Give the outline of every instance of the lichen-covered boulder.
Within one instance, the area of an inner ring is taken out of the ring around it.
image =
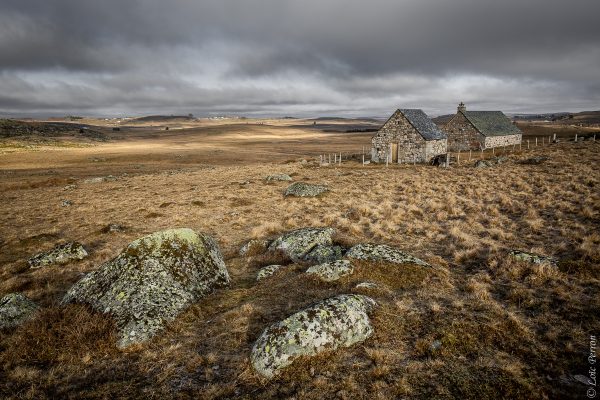
[[[398,264],[409,263],[425,266],[430,266],[429,264],[422,260],[391,246],[385,245],[363,244],[358,244],[349,249],[345,256],[346,258],[363,260],[380,261],[385,261]]]
[[[0,299],[0,329],[11,328],[17,326],[31,318],[38,309],[39,307],[27,297],[21,293],[11,293]]]
[[[338,246],[316,245],[304,258],[304,260],[309,262],[322,263],[334,261],[342,258],[343,252],[342,247]]]
[[[324,185],[320,185],[310,184],[303,182],[295,182],[288,187],[285,192],[285,196],[308,197],[314,197],[318,196],[323,193],[329,191],[328,187]]]
[[[335,261],[321,264],[310,267],[306,271],[307,274],[313,275],[326,282],[332,282],[338,280],[342,277],[352,274],[354,268],[348,260],[337,260]]]
[[[331,246],[333,242],[332,236],[336,231],[332,228],[302,228],[288,232],[275,239],[269,246],[270,251],[278,250],[289,256],[292,261],[296,262],[304,260],[305,256],[311,252],[315,247],[320,245],[327,246]]]
[[[558,259],[529,252],[522,251],[518,250],[513,250],[509,252],[509,257],[521,262],[525,262],[535,264],[548,264],[556,267],[558,264]]]
[[[257,281],[259,281],[266,278],[271,276],[283,266],[280,265],[270,265],[260,269],[257,274]]]
[[[243,246],[239,251],[240,256],[244,257],[247,256],[262,254],[266,251],[270,241],[266,240],[252,239]]]
[[[211,237],[186,228],[162,231],[146,236],[131,243],[114,259],[105,263],[97,270],[85,276],[71,288],[63,299],[63,303],[75,302],[89,304],[97,311],[109,314],[113,317],[119,329],[119,337],[118,346],[122,348],[134,343],[142,342],[154,336],[167,322],[172,320],[185,308],[218,287],[229,284],[230,278],[217,244]]]
[[[72,260],[80,260],[88,256],[87,252],[81,244],[77,242],[69,242],[67,243],[61,244],[46,252],[39,253],[28,260],[28,263],[31,268],[38,268],[49,265],[56,264],[64,264]]]
[[[285,174],[273,174],[265,177],[265,180],[268,181],[292,181],[292,179],[289,175]]]
[[[255,342],[251,354],[251,362],[256,371],[265,377],[271,378],[300,356],[311,356],[327,350],[332,350],[342,347],[348,347],[354,344],[366,340],[374,331],[367,314],[376,306],[375,301],[368,297],[360,295],[340,295],[320,302],[283,320],[268,327]]]

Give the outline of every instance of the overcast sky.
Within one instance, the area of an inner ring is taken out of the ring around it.
[[[202,115],[233,114],[252,116],[281,115],[304,116],[334,115],[347,116],[388,116],[395,108],[423,108],[430,116],[454,112],[457,102],[464,101],[470,109],[500,109],[508,113],[600,110],[600,0],[186,0],[1,0],[0,5],[0,116],[187,114]]]

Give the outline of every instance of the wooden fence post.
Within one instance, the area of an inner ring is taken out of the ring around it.
[[[446,168],[448,168],[450,164],[450,159],[451,153],[447,153],[446,162]]]
[[[362,158],[362,163],[363,167],[365,163],[364,157],[365,157],[363,153]]]
[[[538,139],[536,136],[536,148],[538,145]]]
[[[578,140],[578,136],[576,133],[575,135],[575,142],[576,144]]]
[[[531,141],[527,140],[527,147],[528,151],[530,147],[530,142]]]
[[[554,133],[553,136],[553,142],[556,142],[556,133]]]

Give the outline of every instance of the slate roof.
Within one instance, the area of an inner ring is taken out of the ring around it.
[[[462,112],[469,121],[479,132],[485,136],[502,136],[519,134],[523,133],[500,111],[466,111]]]
[[[447,138],[446,134],[442,132],[428,116],[420,109],[398,109],[404,115],[411,124],[419,133],[425,140],[438,140]]]

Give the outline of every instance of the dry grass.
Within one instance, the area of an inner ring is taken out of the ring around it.
[[[543,154],[551,158],[542,165],[522,165],[511,161],[491,169],[475,169],[466,165],[445,169],[422,166],[363,166],[354,162],[330,169],[299,163],[256,163],[254,155],[235,166],[207,166],[207,157],[198,164],[175,165],[170,152],[159,150],[142,159],[137,156],[139,141],[128,154],[123,143],[59,151],[47,157],[38,152],[1,155],[0,196],[4,211],[0,216],[0,295],[20,290],[45,307],[34,320],[18,328],[0,332],[0,395],[9,398],[343,398],[580,398],[586,389],[570,377],[586,373],[589,335],[600,333],[600,205],[599,146],[591,143],[565,143],[510,155],[513,160]],[[189,308],[151,342],[122,352],[113,347],[114,331],[111,321],[80,306],[55,307],[66,291],[81,275],[116,255],[130,241],[150,232],[184,225],[217,237],[233,280],[230,288],[218,291]],[[376,333],[367,341],[351,348],[300,360],[271,382],[262,381],[252,370],[248,358],[253,343],[266,326],[322,298],[349,291],[370,295],[380,304],[372,317]],[[357,261],[355,273],[337,283],[324,284],[303,275],[306,266],[294,264],[280,254],[258,254],[243,260],[236,252],[249,238],[264,238],[296,227],[328,225],[337,228],[336,242],[346,247],[359,242],[379,242],[397,246],[436,265],[433,269]],[[63,266],[28,270],[26,258],[63,240],[80,240],[90,252],[90,258]],[[275,172],[288,173],[297,179],[330,185],[332,192],[318,199],[283,198],[286,182],[263,184],[262,177]],[[508,249],[530,250],[562,258],[558,270],[548,265],[530,265],[506,259]],[[260,267],[274,263],[287,265],[271,278],[257,283],[254,276]],[[81,177],[116,175],[118,180],[91,184],[82,184]],[[112,222],[128,227],[126,231],[109,233],[101,230]],[[375,281],[377,289],[355,289],[357,282]],[[102,163],[86,161],[90,154],[107,159]],[[75,205],[61,208],[60,199],[72,199]],[[293,149],[311,153],[312,145]],[[65,185],[74,183],[78,187],[64,191]],[[251,137],[245,151],[253,150]]]

